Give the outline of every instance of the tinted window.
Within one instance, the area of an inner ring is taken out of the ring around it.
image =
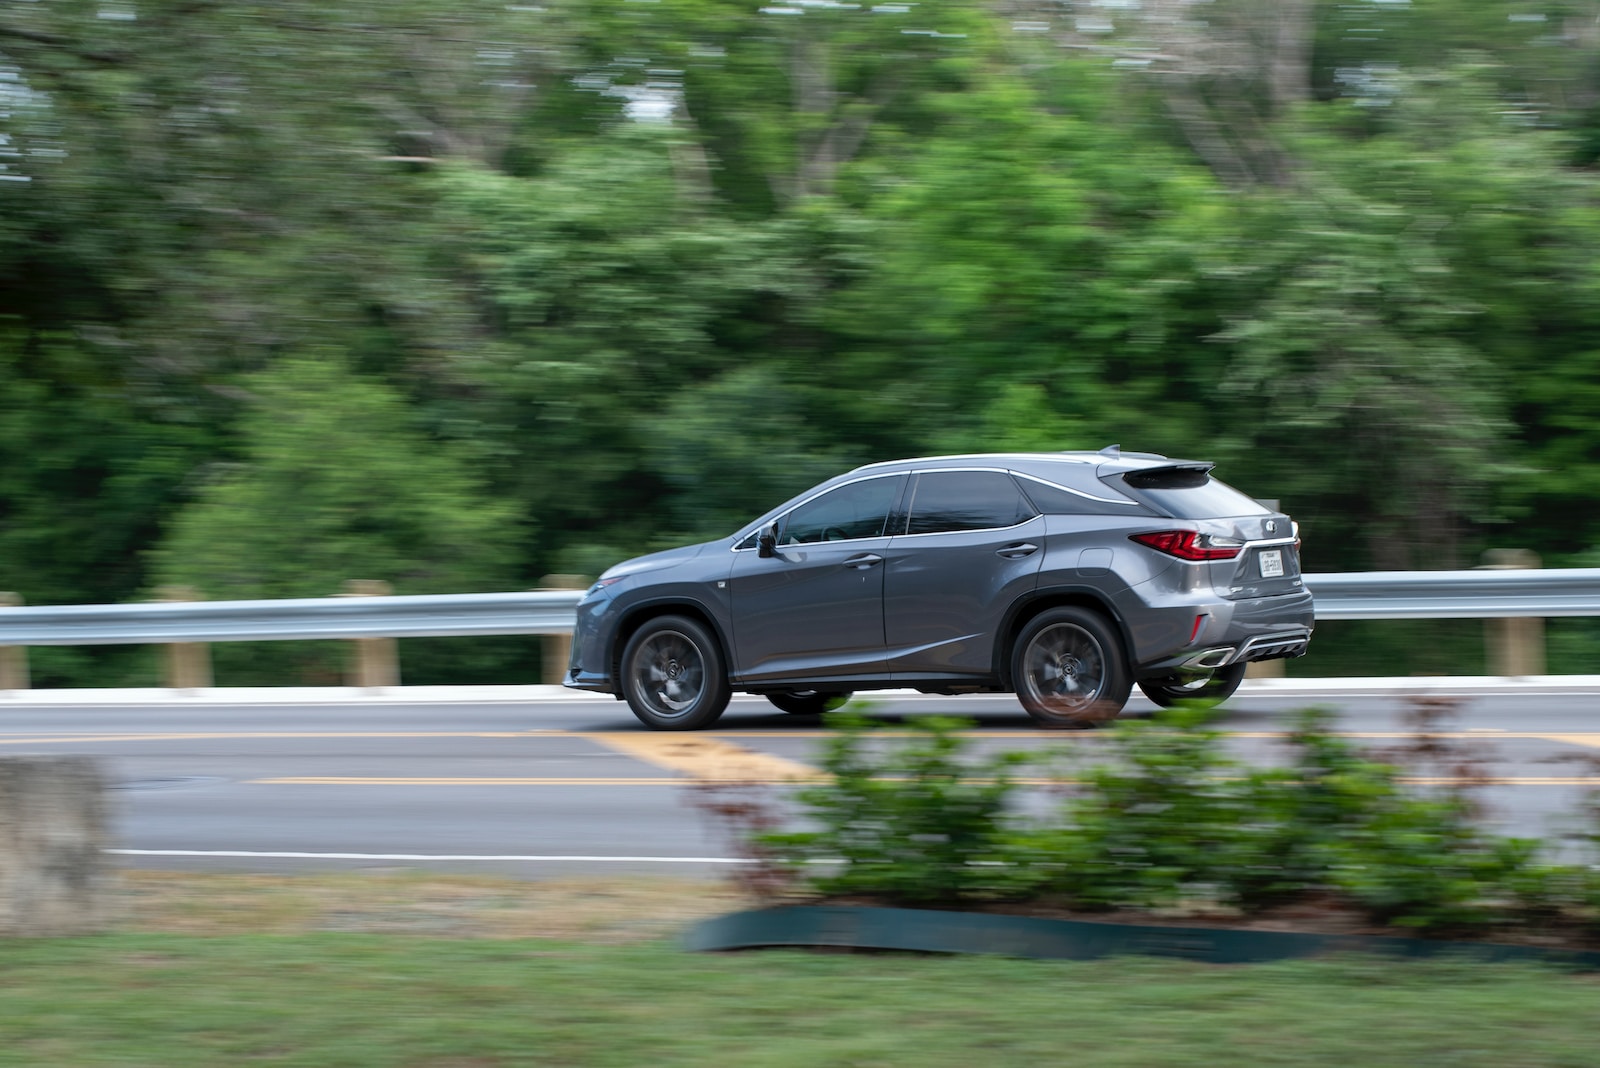
[[[1040,512],[1053,515],[1132,515],[1147,514],[1148,510],[1135,501],[1122,497],[1122,503],[1101,500],[1029,478],[1020,478],[1019,482],[1025,493]],[[1099,497],[1110,497],[1116,491],[1097,485]]]
[[[1122,480],[1139,495],[1173,517],[1192,519],[1271,514],[1270,510],[1237,490],[1211,477],[1207,470],[1188,468],[1168,468],[1126,474]]]
[[[781,523],[779,538],[780,544],[801,544],[882,536],[904,476],[894,475],[845,484],[795,508]]]
[[[1009,475],[999,472],[950,471],[925,473],[919,476],[912,503],[908,532],[912,534],[1002,528],[1022,522],[1036,514]]]

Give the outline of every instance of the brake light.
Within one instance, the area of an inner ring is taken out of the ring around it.
[[[1235,558],[1242,551],[1243,543],[1223,538],[1218,538],[1191,530],[1172,530],[1131,535],[1130,539],[1167,554],[1188,561],[1201,561],[1224,560]]]

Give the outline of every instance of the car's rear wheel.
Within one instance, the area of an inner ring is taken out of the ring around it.
[[[1132,685],[1121,639],[1112,624],[1099,613],[1079,607],[1060,607],[1044,611],[1029,621],[1018,637],[1012,651],[1012,676],[1018,699],[1030,716],[1042,725],[1060,728],[1094,727],[1117,718],[1126,702]]]
[[[710,726],[723,714],[731,694],[721,651],[715,637],[700,623],[687,617],[667,615],[649,620],[636,631],[625,646],[620,667],[624,696],[638,720],[656,730],[694,730]]]
[[[822,692],[811,690],[770,693],[765,695],[771,704],[783,712],[798,715],[816,715],[831,711],[843,706],[853,695],[849,692]]]
[[[1185,700],[1223,701],[1235,692],[1244,678],[1247,664],[1241,663],[1205,672],[1178,674],[1142,680],[1138,684],[1141,691],[1152,701],[1162,707],[1170,707]]]

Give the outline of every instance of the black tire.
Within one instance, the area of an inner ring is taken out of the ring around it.
[[[1172,707],[1180,701],[1199,700],[1214,702],[1224,701],[1236,691],[1245,676],[1246,664],[1240,663],[1211,671],[1182,675],[1174,675],[1142,680],[1137,684],[1144,695],[1160,707]]]
[[[628,639],[621,661],[621,683],[627,703],[640,721],[654,730],[695,730],[710,726],[722,715],[732,694],[719,644],[704,625],[688,617],[669,615],[648,620]]]
[[[819,715],[842,707],[853,695],[849,692],[834,692],[826,693],[810,690],[770,693],[765,695],[769,702],[783,712],[796,715]]]
[[[1118,717],[1133,686],[1122,640],[1113,624],[1098,612],[1078,607],[1059,607],[1042,612],[1027,623],[1013,646],[1011,664],[1013,685],[1019,701],[1033,719],[1047,728],[1083,728],[1099,726]]]

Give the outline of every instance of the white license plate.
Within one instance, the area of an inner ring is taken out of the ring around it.
[[[1263,578],[1280,577],[1284,575],[1284,564],[1281,550],[1262,550],[1258,557],[1260,573]]]

